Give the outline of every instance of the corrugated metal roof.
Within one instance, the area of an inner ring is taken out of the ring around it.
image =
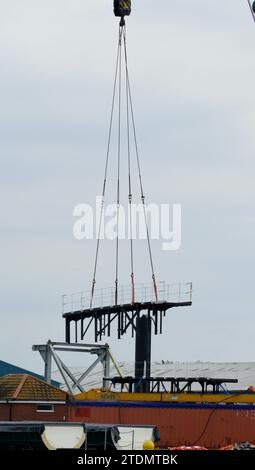
[[[11,374],[0,378],[0,399],[4,400],[8,399],[30,401],[65,401],[67,397],[67,393],[39,379],[34,377],[27,374]]]
[[[40,375],[28,370],[15,365],[4,361],[0,360],[0,377],[11,374],[28,374],[42,380],[44,379],[44,377]],[[52,385],[58,387],[60,386],[60,382],[59,382],[52,380]]]
[[[234,389],[240,389],[245,390],[251,385],[255,385],[255,362],[248,362],[240,363],[234,362],[230,363],[226,362],[219,363],[213,362],[178,362],[162,361],[162,363],[153,363],[151,375],[155,377],[203,377],[231,379],[238,379],[238,384],[228,384],[227,387],[229,390]],[[98,388],[102,386],[102,382],[103,374],[101,365],[99,365],[82,381],[82,386],[87,390],[93,388]],[[120,365],[124,376],[134,376],[134,364],[132,363],[122,362]],[[73,375],[77,378],[84,372],[84,367],[69,367]],[[53,378],[62,382],[61,374],[57,371],[53,371]],[[116,376],[117,374],[115,369],[111,366],[110,376]],[[63,383],[62,387],[65,388]]]

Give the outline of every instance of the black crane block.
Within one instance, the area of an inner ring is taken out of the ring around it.
[[[131,0],[114,0],[114,12],[115,16],[120,17],[129,16],[131,13]]]
[[[254,1],[252,6],[253,10],[254,14],[255,12],[255,1]]]

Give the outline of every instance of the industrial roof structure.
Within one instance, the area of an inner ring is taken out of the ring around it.
[[[232,379],[238,379],[238,384],[227,384],[227,389],[231,390],[248,389],[249,386],[254,385],[255,387],[255,362],[198,362],[178,362],[162,361],[162,363],[158,362],[152,363],[152,377],[204,377]],[[103,375],[102,366],[98,365],[84,380],[81,385],[87,390],[102,387],[102,383]],[[122,370],[123,376],[134,376],[134,364],[124,362],[119,364]],[[70,370],[75,377],[80,377],[85,367],[70,367]],[[52,375],[54,379],[63,382],[60,374],[58,371],[54,371]],[[111,367],[110,374],[111,377],[116,376],[116,370]],[[61,387],[65,388],[63,383]]]

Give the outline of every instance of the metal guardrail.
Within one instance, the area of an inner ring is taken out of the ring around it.
[[[164,281],[157,282],[158,296],[158,302],[171,302],[175,303],[192,302],[192,282],[184,283],[168,284]],[[91,290],[86,291],[62,295],[62,314],[78,311],[90,310]],[[109,288],[105,288],[95,289],[93,300],[93,308],[109,306],[115,306],[115,290],[114,286]],[[155,297],[152,283],[135,284],[135,302],[141,303],[154,302]],[[124,286],[119,286],[119,298],[118,305],[131,304],[132,293],[131,286],[128,285]]]

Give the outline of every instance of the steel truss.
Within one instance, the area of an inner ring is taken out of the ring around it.
[[[103,345],[83,344],[76,343],[74,344],[70,344],[59,342],[53,342],[50,340],[44,345],[34,345],[31,350],[39,352],[44,362],[44,377],[47,382],[51,384],[52,368],[52,363],[54,361],[66,387],[70,395],[74,395],[75,391],[84,392],[85,390],[82,384],[84,380],[97,365],[101,362],[103,369],[103,376],[108,377],[110,373],[110,366],[111,361],[120,377],[122,373],[118,364],[112,354],[108,344]],[[97,356],[96,360],[87,368],[83,371],[81,375],[77,378],[59,355],[58,352],[71,352],[86,353]],[[109,379],[103,379],[103,387],[106,388],[109,386]]]

